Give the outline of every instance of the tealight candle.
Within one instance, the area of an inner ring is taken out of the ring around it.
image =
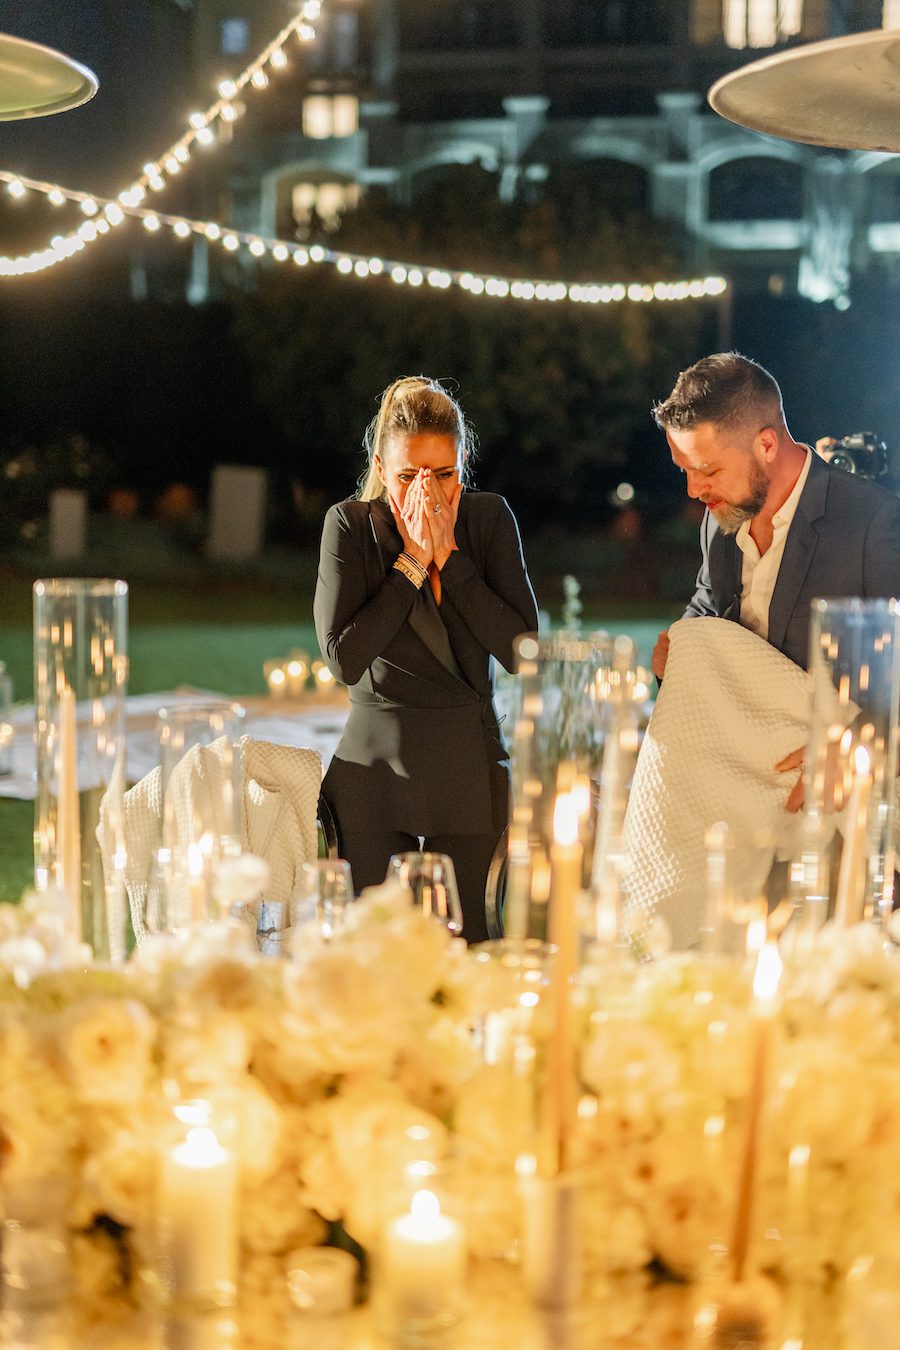
[[[285,668],[289,693],[292,698],[300,697],[304,692],[309,672],[308,658],[305,653],[291,653]]]
[[[270,697],[275,698],[282,698],[287,694],[289,686],[287,673],[282,662],[278,661],[267,661],[264,666],[264,674]]]
[[[388,1225],[384,1237],[382,1256],[382,1285],[394,1320],[398,1325],[422,1330],[452,1325],[460,1318],[465,1284],[467,1255],[464,1231],[459,1221],[442,1211],[438,1197],[432,1190],[420,1189],[413,1194],[408,1212],[399,1216]]]
[[[164,1281],[172,1302],[197,1306],[225,1306],[235,1301],[238,1243],[236,1206],[237,1194],[237,1166],[233,1154],[222,1146],[212,1129],[204,1126],[189,1128],[183,1140],[162,1154],[158,1209]]]
[[[316,692],[320,695],[330,694],[335,686],[335,678],[328,666],[320,661],[314,661],[312,667],[312,671]]]

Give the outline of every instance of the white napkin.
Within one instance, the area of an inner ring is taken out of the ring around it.
[[[685,948],[697,942],[705,908],[706,884],[705,830],[716,821],[727,822],[735,872],[749,897],[762,891],[774,858],[794,856],[801,819],[783,809],[797,775],[777,772],[773,765],[807,742],[812,694],[812,677],[761,638],[728,619],[698,617],[678,621],[671,629],[666,673],[638,758],[625,823],[625,845],[630,865],[626,908],[633,922],[659,915],[665,919],[676,947]],[[774,846],[760,848],[759,837],[768,835]]]

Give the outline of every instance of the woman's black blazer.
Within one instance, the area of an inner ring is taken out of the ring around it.
[[[351,715],[323,785],[340,821],[354,820],[354,828],[391,829],[417,834],[489,832],[496,814],[498,769],[506,759],[492,699],[492,659],[512,669],[514,638],[537,629],[537,607],[525,567],[516,521],[504,499],[491,493],[462,493],[455,535],[458,547],[441,570],[442,601],[434,606],[427,583],[422,594],[392,565],[403,547],[388,504],[350,499],[331,508],[325,517],[314,609],[319,646],[333,674],[350,687]]]

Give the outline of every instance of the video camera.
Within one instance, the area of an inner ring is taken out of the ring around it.
[[[837,440],[826,437],[817,443],[817,449],[823,458],[835,467],[871,480],[878,481],[888,477],[888,456],[886,444],[872,432],[856,432]]]

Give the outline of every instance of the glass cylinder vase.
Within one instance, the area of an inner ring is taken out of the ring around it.
[[[144,901],[141,932],[172,932],[189,924],[220,918],[215,881],[220,864],[241,854],[243,781],[240,740],[245,710],[237,703],[220,699],[159,709],[158,722],[160,764],[157,784],[147,781],[144,791],[157,833],[154,865]],[[135,814],[140,785],[129,794],[129,823]],[[131,906],[142,897],[136,887]]]
[[[503,910],[504,934],[513,941],[545,937],[550,884],[550,852],[553,839],[553,814],[558,791],[577,791],[582,804],[579,832],[589,861],[596,818],[596,793],[603,742],[601,693],[610,663],[610,643],[606,634],[598,633],[582,639],[561,634],[545,639],[526,634],[516,642],[518,698],[511,749],[512,803],[506,895]]]
[[[88,944],[98,961],[123,961],[126,951],[124,889],[125,855],[123,801],[125,773],[125,701],[127,685],[127,583],[119,580],[66,579],[38,580],[34,586],[34,645],[37,775],[35,834],[35,880],[39,892],[56,884],[68,897],[67,923],[71,936]]]
[[[900,691],[900,604],[897,600],[821,599],[813,602],[810,641],[810,668],[813,684],[810,736],[805,763],[805,800],[803,830],[803,884],[807,905],[845,926],[864,919],[886,922],[893,905],[898,772],[898,695]]]

